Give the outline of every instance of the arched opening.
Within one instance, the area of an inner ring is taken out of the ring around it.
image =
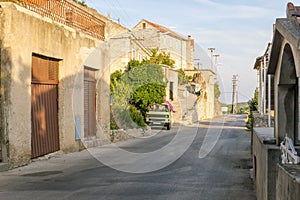
[[[294,141],[297,139],[298,125],[298,101],[299,103],[298,96],[298,79],[296,75],[296,71],[293,53],[291,48],[289,44],[286,44],[282,57],[281,67],[280,74],[278,89],[278,109],[277,107],[278,113],[278,130],[279,142],[282,141],[285,136],[286,135]]]

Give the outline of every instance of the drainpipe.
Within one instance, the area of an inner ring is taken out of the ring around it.
[[[264,94],[263,87],[263,60],[261,60],[260,63],[260,88],[259,103],[260,101],[259,109],[260,115],[263,115],[263,97],[264,99],[263,94]]]
[[[268,75],[268,127],[271,127],[271,75]]]
[[[264,56],[263,59],[263,65],[264,75],[263,79],[264,77],[263,82],[263,91],[264,93],[263,98],[264,96],[263,101],[263,112],[264,116],[266,113],[266,97],[267,89],[266,85],[267,87],[266,82],[267,77],[266,72],[266,56]]]

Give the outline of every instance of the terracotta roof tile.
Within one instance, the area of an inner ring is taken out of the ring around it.
[[[171,35],[175,37],[179,38],[183,40],[187,40],[186,39],[184,36],[177,33],[171,30],[170,29],[160,25],[154,23],[144,19],[141,21],[144,21],[152,26],[158,30],[164,33],[165,33],[169,32],[170,34]]]

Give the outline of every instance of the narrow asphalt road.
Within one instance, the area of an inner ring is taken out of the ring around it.
[[[249,172],[251,167],[250,144],[250,132],[245,131],[245,116],[235,115],[217,119],[210,122],[202,122],[198,125],[188,126],[174,126],[171,131],[163,131],[153,130],[158,133],[152,137],[121,142],[114,146],[106,146],[69,154],[58,154],[49,159],[34,162],[27,166],[0,173],[0,199],[20,199],[24,200],[39,199],[126,199],[130,200],[153,199],[171,199],[227,200],[252,200],[256,199],[252,181]]]

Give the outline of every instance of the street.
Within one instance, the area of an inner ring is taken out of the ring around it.
[[[24,200],[35,199],[126,199],[130,200],[151,199],[173,199],[227,200],[252,200],[256,199],[252,181],[250,177],[250,169],[252,164],[250,152],[251,134],[245,130],[245,115],[229,115],[223,118],[216,119],[211,122],[206,121],[191,125],[174,125],[170,131],[165,130],[161,131],[156,130],[158,133],[151,137],[136,139],[117,143],[118,148],[107,146],[75,153],[65,154],[60,153],[48,159],[36,161],[26,166],[0,173],[0,199],[20,199]]]

